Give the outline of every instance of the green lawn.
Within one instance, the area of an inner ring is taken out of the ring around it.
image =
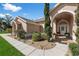
[[[22,53],[15,48],[4,39],[0,36],[0,56],[24,56]]]

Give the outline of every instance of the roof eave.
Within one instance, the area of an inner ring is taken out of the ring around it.
[[[61,5],[61,3],[58,3],[54,6],[55,7],[48,12],[50,13],[56,9],[57,7]]]

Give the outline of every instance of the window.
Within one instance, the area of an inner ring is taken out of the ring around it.
[[[61,31],[64,31],[64,26],[62,26],[61,29]]]

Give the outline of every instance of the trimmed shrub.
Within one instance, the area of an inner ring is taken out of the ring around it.
[[[32,40],[35,41],[39,41],[48,40],[49,39],[47,34],[45,33],[36,33],[38,32],[32,34]]]
[[[48,40],[48,35],[45,33],[41,33],[41,38],[44,40]]]
[[[71,43],[70,42],[69,47],[71,51],[73,56],[78,56],[79,54],[79,45],[75,43]]]
[[[17,34],[17,36],[21,39],[25,39],[25,36],[26,32],[21,30],[22,31],[18,31]]]
[[[32,36],[32,40],[35,41],[41,41],[41,33],[33,33]]]

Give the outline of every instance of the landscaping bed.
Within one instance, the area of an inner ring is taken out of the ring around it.
[[[48,42],[48,40],[38,41],[35,42],[31,40],[33,39],[24,39],[26,40],[22,39],[16,39],[15,37],[15,39],[25,43],[36,48],[41,49],[48,49],[52,48],[56,46],[55,42]],[[13,36],[9,35],[7,36],[14,38]]]
[[[24,39],[20,39],[21,40],[17,39],[18,40],[27,44],[30,45],[36,48],[38,48],[38,49],[49,49],[52,48],[56,46],[56,44],[54,42],[48,42],[48,40],[38,41],[37,42],[32,41],[32,39],[26,39],[25,41]],[[13,38],[12,36],[9,35],[9,37],[12,37]],[[16,39],[16,38],[15,38]]]
[[[29,45],[33,46],[39,49],[48,49],[52,48],[56,46],[56,44],[52,42],[48,42],[47,40],[42,41],[34,42],[31,40],[26,40],[25,43]]]
[[[32,38],[24,38],[26,39],[22,38],[17,39],[19,38],[14,38],[25,43],[39,49],[48,49],[52,48],[56,46],[55,42],[50,41],[52,42],[48,42],[48,37],[46,33],[32,33]],[[27,36],[29,37],[28,33]],[[14,36],[9,36],[12,37]],[[23,35],[22,34],[22,36],[23,36]]]
[[[0,56],[24,56],[22,53],[15,48],[10,44],[3,38],[0,36]]]

